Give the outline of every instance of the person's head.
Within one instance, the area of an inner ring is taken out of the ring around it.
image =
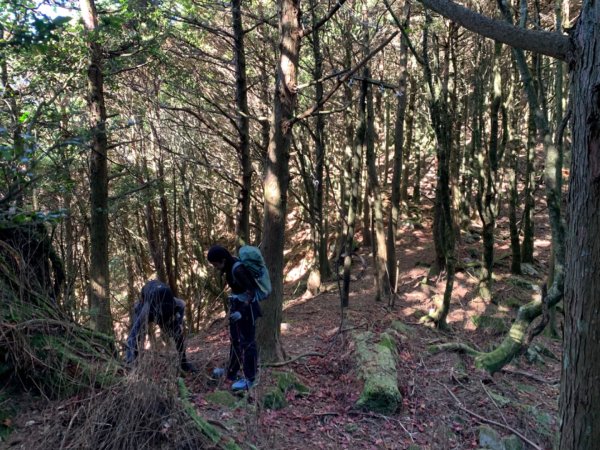
[[[213,245],[209,250],[207,254],[207,259],[216,269],[223,270],[229,261],[233,258],[229,251],[225,248],[218,245]]]

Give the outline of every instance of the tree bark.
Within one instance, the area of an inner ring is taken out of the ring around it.
[[[373,235],[372,250],[375,268],[376,292],[376,301],[388,300],[390,293],[390,287],[387,269],[386,241],[383,220],[383,213],[382,200],[375,153],[375,118],[373,104],[373,95],[370,83],[370,64],[367,63],[363,70],[363,80],[361,84],[361,91],[364,91],[364,100],[366,104],[361,104],[361,114],[366,113],[364,135],[359,136],[366,150],[366,158],[368,177],[368,196],[373,223]],[[368,12],[366,6],[363,6],[363,50],[366,58],[370,53],[368,21]],[[369,217],[365,204],[365,218]]]
[[[234,40],[234,54],[237,115],[236,119],[238,138],[238,156],[241,166],[241,178],[240,182],[241,188],[238,194],[236,221],[236,233],[239,246],[250,242],[250,210],[252,179],[252,167],[250,155],[249,116],[247,93],[246,61],[244,43],[244,34],[241,9],[241,0],[232,0],[231,6],[232,14],[232,24]]]
[[[297,72],[301,38],[300,0],[279,0],[279,56],[271,127],[264,183],[264,213],[263,232],[265,237],[262,249],[266,264],[270,271],[273,290],[269,302],[265,302],[263,310],[264,315],[258,326],[257,337],[261,350],[261,356],[264,363],[280,360],[283,356],[283,350],[279,339],[283,300],[283,282],[285,231],[287,204],[287,194],[289,183],[289,162],[292,131],[291,127],[296,101]]]
[[[572,35],[576,48],[572,62],[571,103],[573,110],[573,143],[568,202],[569,231],[567,235],[567,245],[565,291],[565,335],[560,395],[561,427],[560,449],[590,450],[597,448],[600,438],[600,392],[597,385],[600,378],[600,304],[599,300],[600,284],[600,240],[598,236],[600,232],[600,132],[600,30],[600,2],[587,0],[582,3],[581,14]]]
[[[394,149],[391,194],[388,216],[387,241],[387,271],[389,279],[389,283],[392,288],[396,285],[396,241],[402,194],[401,188],[406,186],[406,178],[403,186],[401,183],[403,164],[403,157],[406,152],[404,150],[404,127],[405,113],[407,105],[407,81],[408,75],[407,71],[408,49],[406,39],[403,35],[401,38],[400,50],[399,73],[394,134]],[[405,17],[403,26],[408,28],[410,20],[410,3],[405,3]],[[391,296],[391,302],[393,303],[394,296]],[[405,178],[409,175],[406,171]]]
[[[89,288],[90,302],[90,315],[93,326],[96,330],[111,336],[114,334],[110,306],[108,248],[109,243],[108,210],[108,169],[107,160],[108,144],[106,128],[106,122],[107,116],[104,97],[103,62],[103,51],[97,40],[98,17],[94,0],[80,0],[81,12],[87,36],[89,56],[87,72],[88,84],[88,95],[87,99],[89,112],[91,129],[90,186],[90,204],[91,208],[90,231],[90,284]]]

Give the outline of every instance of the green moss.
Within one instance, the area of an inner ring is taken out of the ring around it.
[[[290,372],[274,372],[272,374],[277,381],[277,387],[281,392],[285,393],[293,389],[297,391],[300,394],[305,394],[309,393],[310,389],[301,383],[300,383],[296,375]]]
[[[491,329],[497,332],[506,332],[508,329],[508,327],[504,320],[500,318],[487,316],[473,316],[471,319],[472,323],[478,328]]]
[[[395,354],[385,345],[371,343],[373,336],[370,332],[354,334],[357,345],[356,351],[361,377],[364,381],[364,386],[360,397],[357,402],[357,406],[372,411],[385,414],[391,414],[396,410],[401,402],[401,396],[397,384],[397,374]]]
[[[220,433],[218,432],[216,428],[207,422],[199,416],[196,410],[189,400],[189,392],[182,378],[178,378],[178,382],[179,394],[185,410],[188,415],[205,436],[207,436],[214,444],[218,443],[221,439]]]
[[[520,308],[523,304],[523,301],[520,300],[514,297],[508,297],[503,303],[507,306],[511,308],[516,309]]]
[[[396,331],[402,334],[409,336],[414,334],[413,329],[408,325],[403,322],[399,321],[393,321],[391,324],[391,329]]]
[[[218,390],[211,393],[207,393],[205,397],[207,401],[230,408],[235,408],[238,402],[236,397],[229,392],[225,391]]]
[[[379,345],[385,347],[391,351],[396,357],[397,353],[397,348],[395,339],[393,336],[386,332],[385,332],[381,334],[380,339]]]
[[[263,407],[273,410],[278,410],[284,408],[287,404],[284,393],[278,388],[273,388],[264,394],[262,401]]]
[[[510,284],[514,285],[514,286],[529,290],[536,290],[539,288],[535,284],[527,280],[517,276],[513,275],[507,280]]]

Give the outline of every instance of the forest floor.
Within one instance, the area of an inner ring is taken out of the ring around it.
[[[480,426],[486,423],[501,436],[520,435],[523,448],[551,449],[557,432],[557,411],[560,371],[561,342],[541,334],[532,343],[538,351],[520,357],[504,370],[492,376],[475,368],[471,357],[451,352],[432,354],[426,348],[433,343],[461,342],[483,351],[492,349],[503,339],[518,308],[540,294],[510,275],[509,234],[505,223],[500,223],[497,238],[494,295],[498,301],[498,307],[476,296],[477,281],[474,273],[464,270],[457,273],[449,318],[450,331],[442,332],[419,324],[419,318],[434,306],[434,296],[443,293],[445,279],[429,278],[427,265],[434,260],[430,222],[419,226],[406,222],[399,234],[398,256],[400,263],[397,301],[394,307],[375,301],[371,256],[365,252],[361,256],[368,264],[352,283],[350,301],[340,333],[340,299],[336,282],[332,283],[331,290],[311,298],[293,293],[299,285],[289,283],[283,315],[282,343],[289,358],[308,353],[323,355],[305,357],[281,367],[266,367],[261,370],[258,386],[248,394],[224,406],[214,400],[214,393],[227,388],[209,378],[212,368],[224,365],[228,354],[228,339],[225,318],[215,321],[203,335],[195,337],[189,343],[190,358],[200,369],[199,374],[186,379],[199,413],[230,432],[245,449],[251,444],[261,449],[406,449],[414,444],[423,449],[467,449],[480,447]],[[353,351],[352,333],[359,330],[384,331],[394,320],[407,324],[406,336],[398,342],[399,367],[398,382],[403,398],[402,406],[394,414],[385,416],[359,410],[354,406],[362,388]],[[282,371],[291,372],[310,390],[307,394],[291,391],[286,394],[287,405],[278,411],[261,408],[261,400],[276,382],[273,373]],[[550,250],[549,230],[541,210],[537,223],[534,272],[518,278],[542,286]],[[460,262],[467,263],[480,258],[482,244],[466,234],[459,246]]]
[[[522,281],[539,285],[543,284],[550,251],[550,235],[544,210],[539,210],[536,220],[535,263],[530,274],[515,278],[509,274],[510,252],[507,224],[500,221],[497,233],[494,295],[498,302],[498,307],[476,296],[477,279],[474,271],[465,269],[457,273],[448,320],[451,330],[443,332],[419,324],[419,318],[434,306],[435,297],[443,293],[445,278],[428,277],[428,266],[433,260],[434,253],[430,219],[404,220],[399,236],[397,251],[399,262],[398,296],[394,307],[375,301],[372,256],[364,249],[359,253],[364,265],[357,258],[351,286],[350,304],[341,322],[340,298],[336,281],[327,282],[327,291],[311,298],[302,294],[302,250],[297,248],[292,252],[298,263],[291,262],[290,274],[298,273],[297,280],[286,284],[282,334],[282,343],[289,359],[312,353],[280,367],[262,367],[256,387],[243,396],[227,396],[227,386],[210,378],[212,368],[224,365],[228,355],[228,332],[224,316],[215,318],[203,333],[188,339],[188,355],[199,371],[184,378],[199,415],[236,440],[243,449],[409,449],[465,449],[480,448],[480,427],[485,423],[502,436],[519,435],[524,448],[551,449],[558,429],[557,408],[559,389],[561,344],[559,340],[540,335],[532,342],[538,351],[518,358],[504,370],[492,376],[475,368],[471,356],[448,352],[433,354],[428,351],[429,345],[447,342],[461,342],[483,351],[492,349],[503,339],[518,308],[539,293]],[[372,413],[354,407],[363,387],[355,358],[353,333],[366,330],[377,332],[385,331],[393,321],[402,321],[407,326],[398,342],[398,385],[403,397],[401,406],[391,416]],[[28,408],[22,404],[20,416],[7,418],[13,431],[7,442],[0,442],[0,448],[34,448],[27,442],[56,416],[66,412],[64,404],[56,403],[40,407],[39,401]],[[287,391],[284,408],[273,410],[260,406],[269,390],[277,384],[276,373],[293,373],[309,392]],[[474,228],[463,236],[458,248],[459,261],[465,265],[480,259],[482,245]],[[72,425],[67,413],[63,422]]]

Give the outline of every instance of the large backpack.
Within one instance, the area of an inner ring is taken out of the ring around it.
[[[256,295],[254,300],[263,301],[271,294],[272,287],[268,270],[265,264],[264,259],[259,248],[254,246],[244,245],[238,250],[238,257],[239,261],[234,264],[232,271],[235,280],[235,269],[242,263],[252,276],[257,286]]]

